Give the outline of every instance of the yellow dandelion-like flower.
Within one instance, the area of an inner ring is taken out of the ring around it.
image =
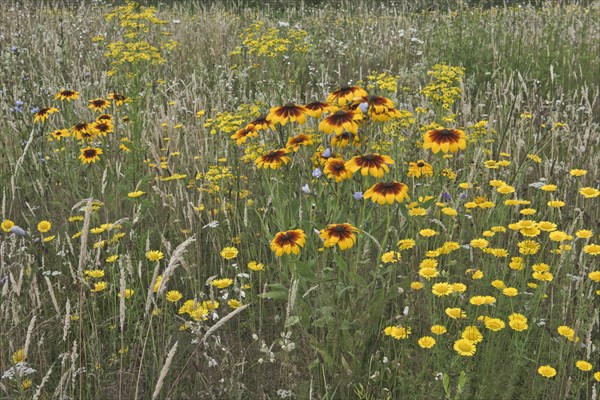
[[[156,250],[151,250],[146,253],[146,258],[151,261],[156,262],[164,258],[164,254],[160,251]]]
[[[5,232],[7,233],[11,231],[11,227],[12,229],[15,225],[15,223],[11,220],[6,219],[5,221],[4,219],[0,225],[0,228]]]
[[[408,339],[411,333],[411,328],[409,327],[397,326],[388,326],[383,331],[385,335],[390,336],[397,340],[404,339]]]
[[[145,192],[141,191],[133,191],[135,192],[130,192],[126,195],[130,198],[137,198],[145,194]]]
[[[557,372],[556,373],[556,369],[548,365],[543,365],[538,368],[538,373],[544,377],[547,378],[551,378],[555,376]]]
[[[576,362],[576,366],[579,370],[584,371],[588,371],[592,370],[593,366],[592,364],[584,360],[579,360]]]
[[[175,290],[171,290],[166,293],[166,298],[168,302],[174,303],[178,301],[183,297],[181,293],[179,291]]]
[[[211,285],[219,289],[224,289],[232,285],[233,284],[233,280],[228,278],[225,278],[221,279],[216,279],[211,282]]]
[[[238,249],[234,247],[226,247],[224,248],[223,248],[220,254],[224,259],[229,260],[237,257],[238,253]]]
[[[48,232],[51,228],[52,224],[48,221],[44,220],[40,222],[39,222],[37,226],[38,231],[42,233],[44,233]]]
[[[586,198],[594,198],[600,196],[600,190],[590,187],[584,187],[579,189],[579,193]]]
[[[472,356],[474,355],[476,351],[476,347],[475,343],[467,339],[461,338],[463,339],[456,340],[453,347],[454,349],[459,355],[464,356]]]
[[[108,285],[107,282],[102,281],[94,284],[94,288],[91,290],[94,292],[100,292],[106,289]]]
[[[432,325],[430,329],[431,332],[436,335],[442,335],[446,333],[447,333],[447,329],[445,326],[441,325]]]
[[[436,341],[433,337],[429,336],[422,336],[418,341],[419,346],[422,348],[428,349],[433,347],[436,343]]]

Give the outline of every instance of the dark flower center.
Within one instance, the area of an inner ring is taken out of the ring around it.
[[[421,168],[425,166],[424,162],[418,162],[416,165]]]

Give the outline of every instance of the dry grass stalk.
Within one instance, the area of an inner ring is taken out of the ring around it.
[[[152,400],[157,399],[164,382],[164,378],[165,378],[168,372],[174,356],[177,350],[178,342],[175,342],[168,354],[165,363],[162,368],[154,391],[152,396]]]

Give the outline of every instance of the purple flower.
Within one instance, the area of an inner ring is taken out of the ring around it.
[[[448,193],[447,192],[443,192],[442,195],[442,199],[447,200],[452,200],[452,196]]]
[[[363,113],[367,113],[369,105],[368,102],[364,102],[359,104],[359,107]]]
[[[305,184],[301,189],[304,193],[309,194],[311,193],[311,189],[310,189],[308,184]]]
[[[318,168],[315,168],[312,172],[312,176],[316,178],[318,178],[322,176],[322,170]]]
[[[329,148],[327,148],[323,151],[322,156],[323,157],[327,158],[331,157],[332,153],[331,155],[331,149]]]
[[[356,191],[353,196],[355,200],[361,200],[363,197],[363,192]]]

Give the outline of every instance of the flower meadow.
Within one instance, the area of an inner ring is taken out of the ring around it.
[[[594,5],[449,6],[435,2],[323,2],[287,4],[184,2],[156,7],[129,1],[119,5],[24,2],[0,4],[0,173],[2,196],[0,223],[0,399],[280,399],[597,399],[600,388],[600,152],[600,14]]]

